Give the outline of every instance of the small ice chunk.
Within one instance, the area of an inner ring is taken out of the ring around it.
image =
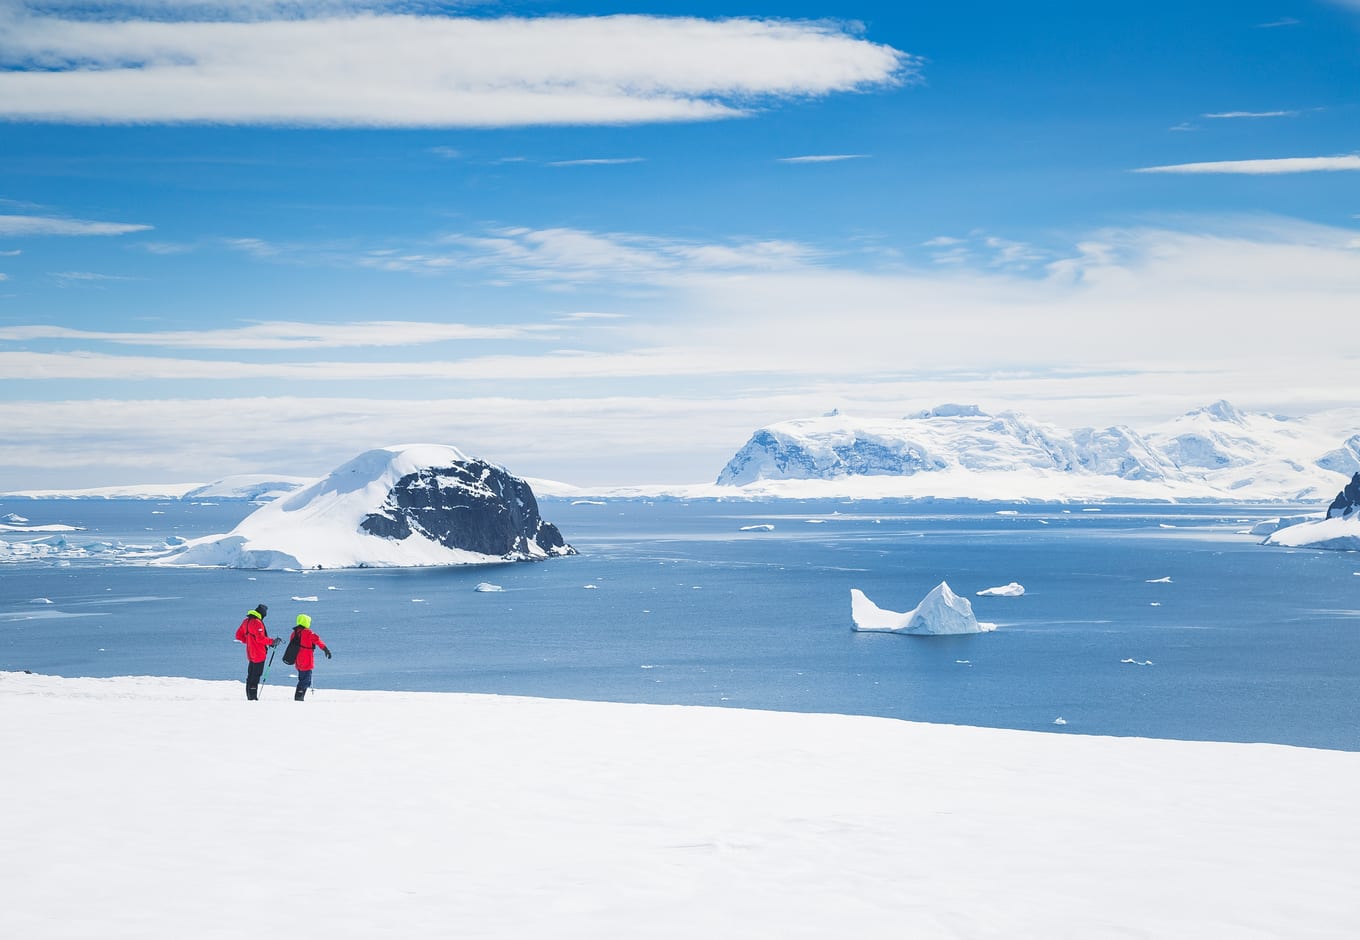
[[[50,598],[42,597],[31,599],[31,603],[36,604],[43,604],[50,605],[54,603]]]
[[[583,585],[583,589],[598,589],[598,585],[589,583]]]
[[[504,587],[488,582],[479,582],[474,589],[477,592],[487,593],[494,592],[502,592]]]
[[[312,596],[293,596],[290,600],[297,602],[318,602],[318,597],[314,595]]]
[[[1151,660],[1141,661],[1131,658],[1123,658],[1120,663],[1126,664],[1130,664],[1142,666],[1149,666],[1154,664]]]
[[[1022,596],[1025,592],[1025,588],[1017,582],[1013,581],[1003,586],[991,587],[975,592],[979,596]]]
[[[9,513],[3,517],[3,521],[8,523],[19,524],[27,523],[31,520],[15,513]]]
[[[1144,583],[1172,583],[1172,579],[1169,575],[1161,578],[1155,579],[1149,579]]]
[[[738,530],[743,531],[773,531],[776,527],[772,524],[756,524],[754,525],[743,526]]]
[[[1058,725],[1064,725],[1068,722],[1062,717],[1060,716],[1055,718],[1053,724]]]

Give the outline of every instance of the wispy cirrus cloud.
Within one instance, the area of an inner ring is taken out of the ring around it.
[[[314,126],[494,127],[691,121],[738,117],[760,103],[888,86],[914,76],[920,61],[896,49],[862,39],[849,28],[824,22],[624,15],[591,17],[481,18],[385,11],[331,14],[311,4],[197,4],[189,10],[200,18],[176,21],[171,4],[149,4],[165,16],[148,18],[145,4],[99,6],[99,19],[47,12],[39,4],[0,4],[0,119],[88,123],[156,123],[193,122]],[[218,7],[244,14],[234,21],[210,18]]]
[[[1295,110],[1276,110],[1259,112],[1243,111],[1232,111],[1208,113],[1202,114],[1201,118],[1218,120],[1231,119],[1256,119],[1298,116],[1302,112]]]
[[[776,162],[792,164],[804,164],[836,162],[868,158],[869,154],[816,154],[777,158]]]
[[[1278,28],[1299,25],[1300,21],[1292,17],[1285,16],[1273,21],[1257,24],[1255,28],[1260,28],[1264,29],[1271,28]]]
[[[0,327],[0,341],[19,342],[49,340],[108,343],[146,347],[233,350],[284,350],[419,346],[437,342],[479,340],[530,340],[552,331],[544,325],[519,325],[489,326],[411,321],[380,321],[333,323],[280,322],[276,321],[229,329],[172,331],[96,331],[44,325],[32,325]]]
[[[0,215],[0,236],[114,236],[149,230],[151,225],[86,220],[34,215]]]
[[[645,158],[639,157],[628,157],[624,158],[588,158],[551,161],[547,165],[553,167],[596,166],[621,165],[645,162]]]
[[[1155,174],[1232,174],[1263,175],[1360,170],[1360,155],[1345,155],[1339,156],[1262,159],[1189,163],[1138,168],[1132,172]]]

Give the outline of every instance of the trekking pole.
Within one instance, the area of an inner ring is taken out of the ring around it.
[[[276,649],[276,646],[271,646],[269,659],[263,672],[260,683],[261,687],[266,683],[268,674],[273,661]]]

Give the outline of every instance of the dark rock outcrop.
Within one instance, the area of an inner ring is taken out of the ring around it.
[[[1357,472],[1350,481],[1337,496],[1327,510],[1326,518],[1349,518],[1360,510],[1360,472]]]
[[[481,459],[471,459],[448,466],[423,469],[400,478],[393,486],[382,506],[362,520],[360,529],[377,536],[399,541],[417,533],[446,547],[516,560],[577,554],[554,525],[541,519],[534,494],[526,482]]]

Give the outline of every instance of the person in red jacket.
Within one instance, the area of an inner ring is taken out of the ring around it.
[[[237,641],[245,644],[248,662],[246,685],[246,696],[248,700],[258,700],[258,688],[264,669],[267,650],[278,644],[279,639],[269,637],[263,621],[268,609],[266,604],[261,603],[248,613],[234,636]]]
[[[290,640],[290,646],[295,638],[298,646],[295,664],[298,678],[295,694],[295,701],[303,701],[307,690],[311,687],[314,665],[315,649],[320,648],[328,660],[333,654],[319,636],[311,628],[311,617],[302,613],[297,617],[293,636]]]

